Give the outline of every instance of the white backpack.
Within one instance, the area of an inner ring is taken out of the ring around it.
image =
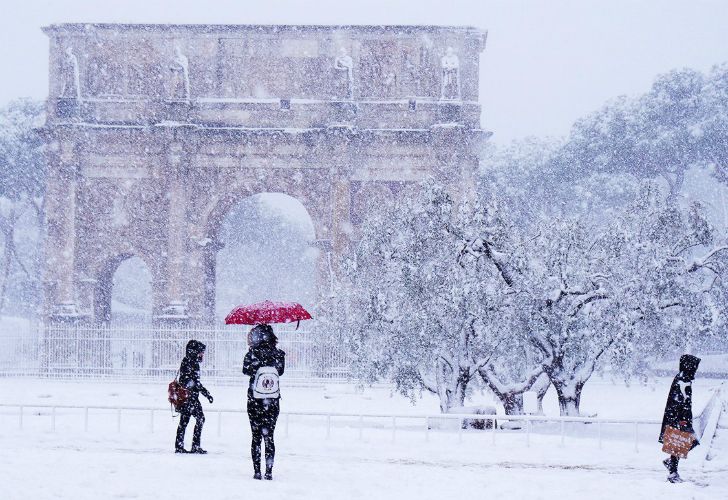
[[[279,376],[275,367],[260,367],[256,373],[253,384],[253,396],[257,399],[276,399],[280,397],[279,384]]]

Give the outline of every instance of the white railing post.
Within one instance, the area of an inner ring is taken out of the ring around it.
[[[496,437],[497,423],[495,419],[495,417],[493,417],[492,422],[492,433],[491,431],[492,439],[492,444],[495,445],[496,441]]]
[[[222,411],[218,411],[217,414],[218,414],[217,423],[217,436],[220,437],[222,433],[222,421],[223,415]]]
[[[463,426],[464,428],[463,421],[465,421],[461,418],[459,418],[457,422],[458,424],[458,442],[462,442],[463,436]]]
[[[359,415],[359,421],[358,438],[360,441],[363,440],[363,424],[364,426],[363,419],[363,415]]]
[[[53,406],[51,412],[51,428],[52,432],[55,432],[56,430],[56,408],[57,407]]]
[[[285,418],[285,437],[289,437],[289,428],[290,414],[286,413]]]
[[[635,443],[635,452],[639,452],[639,447],[638,443],[639,437],[639,430],[638,428],[639,424],[636,420],[634,423]]]
[[[154,409],[151,409],[150,412],[150,416],[149,425],[150,433],[154,433]]]
[[[392,416],[392,434],[391,439],[392,443],[395,443],[396,439],[396,416]]]
[[[560,426],[560,446],[563,447],[565,443],[565,421],[561,419]]]
[[[331,428],[331,415],[329,412],[326,416],[326,439],[328,439],[330,438]]]
[[[88,432],[89,422],[89,409],[88,407],[84,407],[84,432]]]
[[[120,407],[118,410],[117,408],[117,432],[120,433],[121,431],[121,417],[122,411]]]
[[[19,408],[19,429],[22,430],[23,428],[23,421],[24,407],[21,405]]]
[[[425,418],[425,440],[428,441],[429,441],[430,421],[430,417],[428,416],[426,417]]]
[[[528,419],[526,419],[526,446],[529,447],[530,447],[530,445],[531,421]]]

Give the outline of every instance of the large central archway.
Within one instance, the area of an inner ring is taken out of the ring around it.
[[[281,193],[262,193],[242,199],[226,214],[216,232],[220,247],[216,255],[214,272],[215,276],[215,296],[208,298],[208,302],[214,299],[215,320],[219,323],[233,307],[241,303],[251,303],[266,300],[285,300],[299,302],[311,310],[316,302],[316,267],[319,250],[314,247],[315,235],[313,223],[306,209],[298,200]]]

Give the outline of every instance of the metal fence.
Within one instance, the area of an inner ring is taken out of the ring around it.
[[[73,379],[87,378],[142,379],[171,379],[178,369],[188,341],[193,338],[205,343],[207,347],[202,369],[203,375],[218,382],[240,380],[243,358],[248,349],[246,333],[241,327],[179,328],[166,327],[105,325],[94,326],[82,325],[59,325],[29,324],[24,328],[0,332],[0,375],[38,376]],[[346,380],[348,375],[346,355],[337,345],[325,342],[314,330],[296,330],[285,328],[277,328],[279,347],[286,352],[286,374],[288,379],[303,380],[314,379]]]
[[[280,424],[285,438],[289,435],[289,429],[294,423],[299,433],[322,432],[327,440],[337,431],[337,440],[345,434],[362,440],[365,428],[372,435],[376,433],[394,443],[400,435],[421,434],[423,441],[429,441],[431,433],[453,436],[462,443],[464,435],[487,437],[494,446],[499,438],[522,436],[524,446],[565,446],[567,437],[590,441],[595,447],[602,448],[604,441],[617,442],[622,449],[637,452],[646,439],[654,448],[654,437],[658,431],[661,420],[643,419],[611,419],[584,417],[513,415],[429,414],[398,414],[386,413],[368,414],[329,412],[294,412],[282,411]],[[53,432],[58,430],[57,422],[62,419],[65,430],[90,432],[90,424],[97,428],[103,424],[104,432],[124,430],[153,433],[159,424],[169,426],[173,420],[158,418],[171,412],[168,408],[144,407],[49,405],[35,404],[25,405],[0,403],[0,415],[12,420],[17,418],[17,428]],[[205,409],[219,436],[223,433],[223,416],[244,416],[244,409]],[[474,418],[497,423],[482,430],[470,430],[462,423]],[[241,427],[236,419],[230,418],[236,430]],[[504,419],[515,425],[500,426]],[[537,435],[543,438],[538,442],[531,442]],[[508,438],[507,445],[512,446],[515,442]],[[6,427],[13,424],[5,422]]]
[[[538,447],[564,446],[567,438],[590,442],[601,450],[605,441],[615,443],[625,451],[631,449],[637,453],[646,442],[653,450],[657,445],[655,441],[661,423],[661,419],[575,417],[532,415],[503,415],[375,413],[317,412],[283,411],[281,415],[284,436],[288,437],[291,424],[295,422],[299,433],[310,433],[323,428],[327,439],[336,431],[338,438],[346,434],[352,437],[352,431],[361,441],[365,428],[370,433],[385,433],[394,444],[399,434],[421,433],[426,442],[432,431],[446,435],[457,434],[457,441],[463,441],[463,434],[489,436],[494,446],[499,436],[522,436],[524,446],[531,446],[532,437],[540,439],[532,444]],[[17,428],[57,432],[57,420],[63,419],[64,429],[90,432],[90,422],[106,423],[103,432],[111,431],[110,424],[119,432],[126,428],[137,433],[145,430],[153,434],[158,423],[167,426],[177,424],[167,418],[161,421],[158,416],[171,414],[169,408],[142,406],[89,406],[0,403],[0,416],[11,421],[3,420],[3,425],[8,429],[12,419],[17,418]],[[697,456],[704,463],[716,430],[715,426],[722,410],[722,393],[720,387],[696,418],[697,426],[696,431],[706,450]],[[240,408],[206,408],[207,415],[213,417],[218,437],[223,434],[223,415],[243,417],[245,411]],[[476,420],[484,421],[483,431],[471,431],[466,423]],[[241,428],[239,420],[230,419],[235,430]],[[701,422],[710,422],[706,427],[700,429]],[[510,438],[506,445],[511,446],[516,443]],[[511,425],[502,425],[505,420]]]

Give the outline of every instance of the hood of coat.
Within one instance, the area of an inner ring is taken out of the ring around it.
[[[680,372],[679,377],[683,380],[688,382],[694,380],[696,371],[701,360],[697,356],[686,354],[681,356],[679,364]]]
[[[203,343],[193,339],[188,342],[186,346],[186,355],[188,358],[197,359],[200,353],[204,352],[206,350],[206,346]]]
[[[248,341],[249,345],[254,348],[262,347],[266,346],[274,349],[277,346],[278,340],[271,326],[267,324],[259,324],[252,329],[249,334]]]

